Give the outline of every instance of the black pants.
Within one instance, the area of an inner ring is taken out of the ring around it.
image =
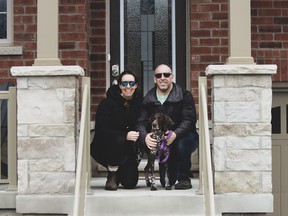
[[[111,146],[91,146],[91,154],[94,159],[100,164],[108,169],[108,165],[114,166],[118,166],[117,177],[118,182],[125,188],[130,189],[135,188],[138,182],[139,173],[138,172],[138,164],[136,158],[136,154],[133,147],[130,143],[126,143],[128,144],[121,148],[118,148],[121,146],[115,146],[112,149]]]

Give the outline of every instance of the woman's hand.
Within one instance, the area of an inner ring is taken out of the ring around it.
[[[139,136],[139,132],[133,131],[129,131],[127,134],[127,138],[126,139],[130,141],[135,141],[133,142],[137,141],[137,140]]]
[[[157,144],[157,140],[151,137],[152,133],[148,133],[145,138],[145,142],[147,146],[149,149],[156,148]]]

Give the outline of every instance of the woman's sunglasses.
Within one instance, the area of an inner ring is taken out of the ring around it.
[[[158,79],[162,77],[162,74],[163,74],[165,78],[169,78],[172,74],[173,73],[166,72],[165,73],[157,73],[156,72],[155,77]]]
[[[127,87],[129,83],[130,87],[134,87],[136,83],[135,81],[122,81],[121,84],[123,87]]]

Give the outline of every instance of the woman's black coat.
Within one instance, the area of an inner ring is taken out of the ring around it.
[[[109,163],[118,163],[125,155],[134,154],[132,146],[133,142],[127,141],[126,137],[128,132],[135,129],[135,125],[138,117],[142,101],[142,96],[139,91],[135,91],[133,98],[131,100],[127,100],[121,96],[121,89],[117,86],[111,86],[108,90],[106,94],[107,97],[101,101],[97,109],[95,123],[95,135],[93,141],[91,145],[91,156],[98,162],[105,166]]]

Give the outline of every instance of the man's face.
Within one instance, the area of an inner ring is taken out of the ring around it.
[[[154,81],[158,88],[159,89],[162,91],[165,91],[170,90],[172,83],[173,79],[173,75],[171,70],[168,66],[164,65],[157,67],[155,71],[154,77]]]

